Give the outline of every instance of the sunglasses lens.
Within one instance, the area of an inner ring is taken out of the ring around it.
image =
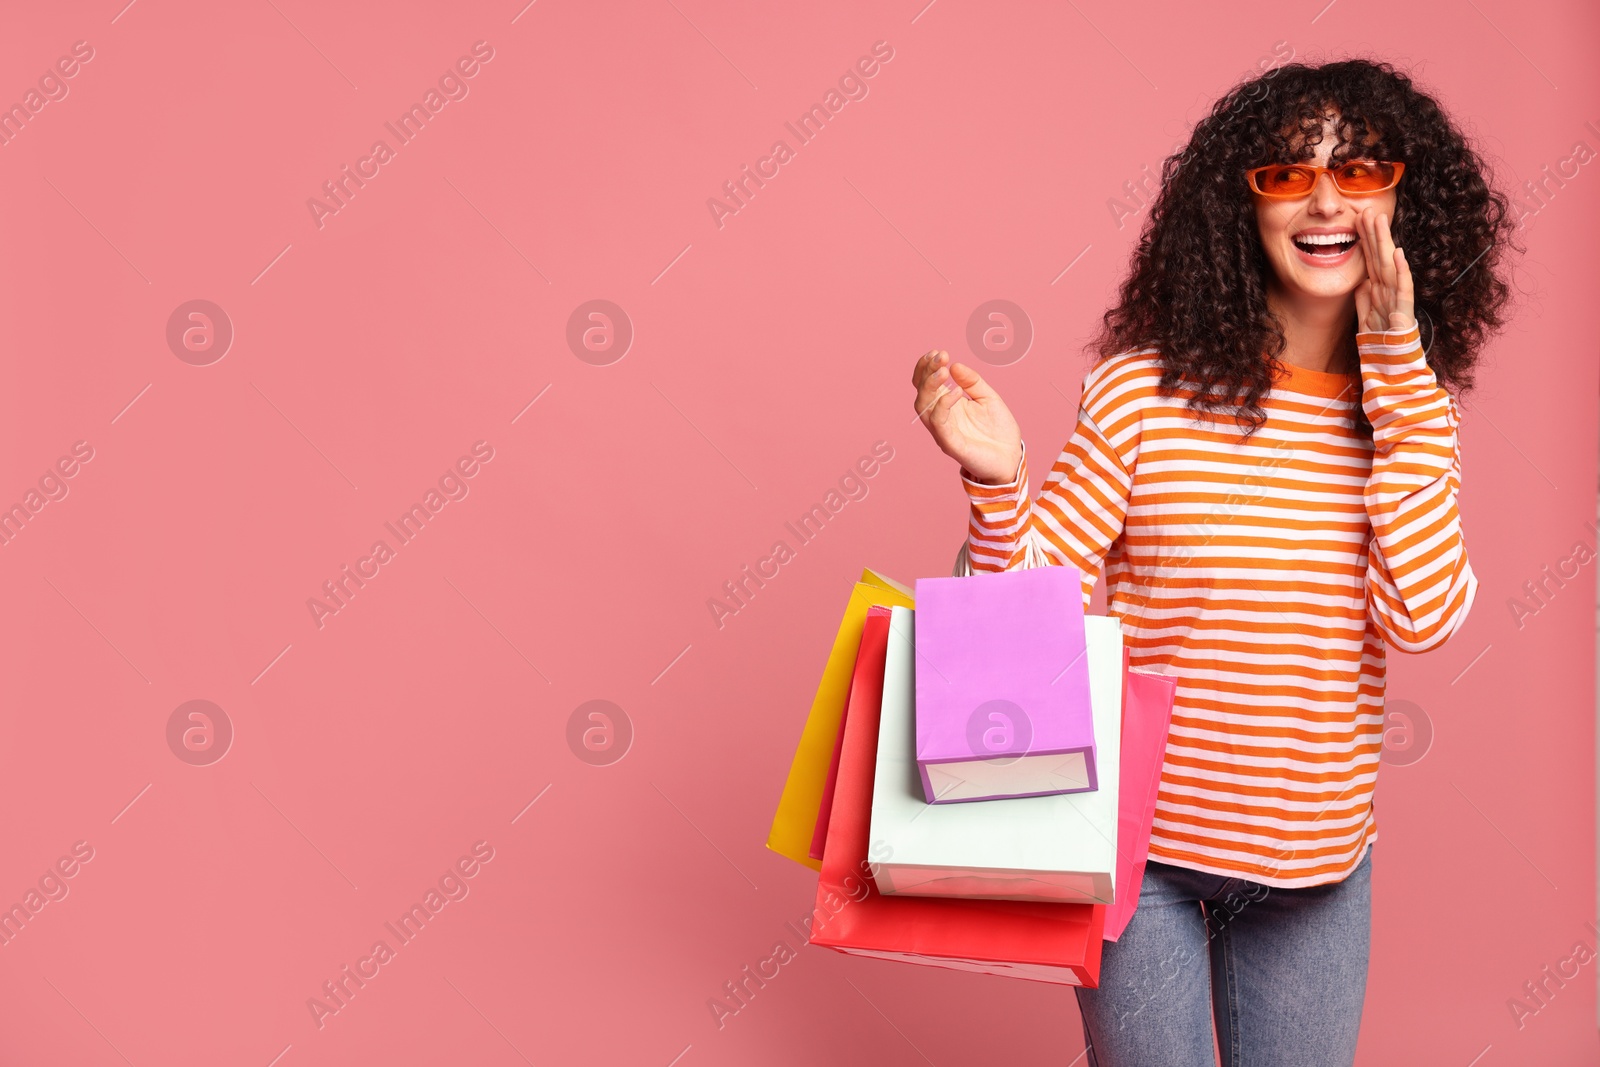
[[[1292,165],[1280,165],[1263,170],[1256,175],[1257,191],[1270,196],[1293,196],[1302,195],[1312,190],[1317,172],[1305,167]]]
[[[1336,183],[1340,188],[1348,192],[1370,192],[1379,191],[1388,187],[1394,183],[1395,168],[1391,163],[1381,162],[1356,161],[1345,164],[1335,171]]]

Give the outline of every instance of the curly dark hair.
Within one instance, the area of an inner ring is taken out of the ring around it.
[[[1416,315],[1427,359],[1442,386],[1460,393],[1473,387],[1474,366],[1489,334],[1501,326],[1511,290],[1502,276],[1510,243],[1519,223],[1507,197],[1485,180],[1487,167],[1433,98],[1386,62],[1350,59],[1316,66],[1290,62],[1234,86],[1196,127],[1186,148],[1163,161],[1161,186],[1144,221],[1129,275],[1090,346],[1104,359],[1134,349],[1157,347],[1165,367],[1159,388],[1170,396],[1180,382],[1195,391],[1189,407],[1206,415],[1228,408],[1252,436],[1267,419],[1260,402],[1279,374],[1286,339],[1266,300],[1271,266],[1261,245],[1253,196],[1242,175],[1250,167],[1313,158],[1329,111],[1339,114],[1330,166],[1354,156],[1402,161],[1407,168],[1397,190],[1391,230],[1413,273]],[[1358,431],[1370,435],[1371,427],[1359,402],[1353,416]],[[1358,323],[1353,325],[1346,344],[1353,360]]]

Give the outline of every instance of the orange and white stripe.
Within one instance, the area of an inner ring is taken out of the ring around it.
[[[973,572],[997,571],[1026,565],[1028,553],[1082,571],[1085,608],[1103,568],[1109,614],[1119,616],[1133,665],[1175,677],[1176,697],[1150,848],[1154,860],[1289,888],[1342,880],[1361,860],[1377,833],[1372,797],[1382,745],[1386,644],[1413,654],[1439,646],[1462,625],[1476,592],[1457,509],[1460,473],[1457,406],[1427,366],[1416,326],[1404,331],[1358,333],[1359,377],[1294,368],[1262,399],[1268,420],[1247,443],[1230,416],[1201,419],[1185,404],[1192,388],[1159,394],[1160,354],[1153,349],[1125,352],[1096,364],[1085,376],[1077,423],[1036,500],[1029,499],[1026,448],[1012,483],[985,486],[960,473],[971,503],[967,551]],[[1364,406],[1374,434],[1367,440],[1350,425],[1357,402]]]

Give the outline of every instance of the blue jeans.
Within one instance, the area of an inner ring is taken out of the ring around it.
[[[1370,877],[1373,847],[1344,881],[1301,888],[1274,888],[1242,878],[1213,875],[1151,860],[1145,870],[1137,910],[1118,941],[1104,943],[1099,987],[1075,989],[1084,1025],[1089,1067],[1215,1067],[1212,1020],[1224,1067],[1351,1067],[1365,995],[1370,939]]]

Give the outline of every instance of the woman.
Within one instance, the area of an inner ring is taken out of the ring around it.
[[[1072,435],[1032,501],[1021,431],[999,396],[974,370],[934,350],[915,364],[916,410],[941,449],[956,460],[972,507],[966,549],[973,571],[989,572],[1038,563],[1078,567],[1086,606],[1101,568],[1134,665],[1176,677],[1177,692],[1139,907],[1119,941],[1105,943],[1099,988],[1077,990],[1092,1067],[1213,1064],[1213,1024],[1225,1065],[1352,1064],[1366,983],[1375,783],[1382,744],[1386,644],[1413,654],[1438,647],[1463,625],[1477,589],[1459,520],[1458,392],[1471,387],[1473,368],[1510,295],[1499,275],[1514,222],[1479,158],[1433,100],[1387,64],[1354,60],[1315,67],[1292,63],[1234,89],[1196,129],[1187,149],[1168,160],[1117,306],[1105,315]]]

